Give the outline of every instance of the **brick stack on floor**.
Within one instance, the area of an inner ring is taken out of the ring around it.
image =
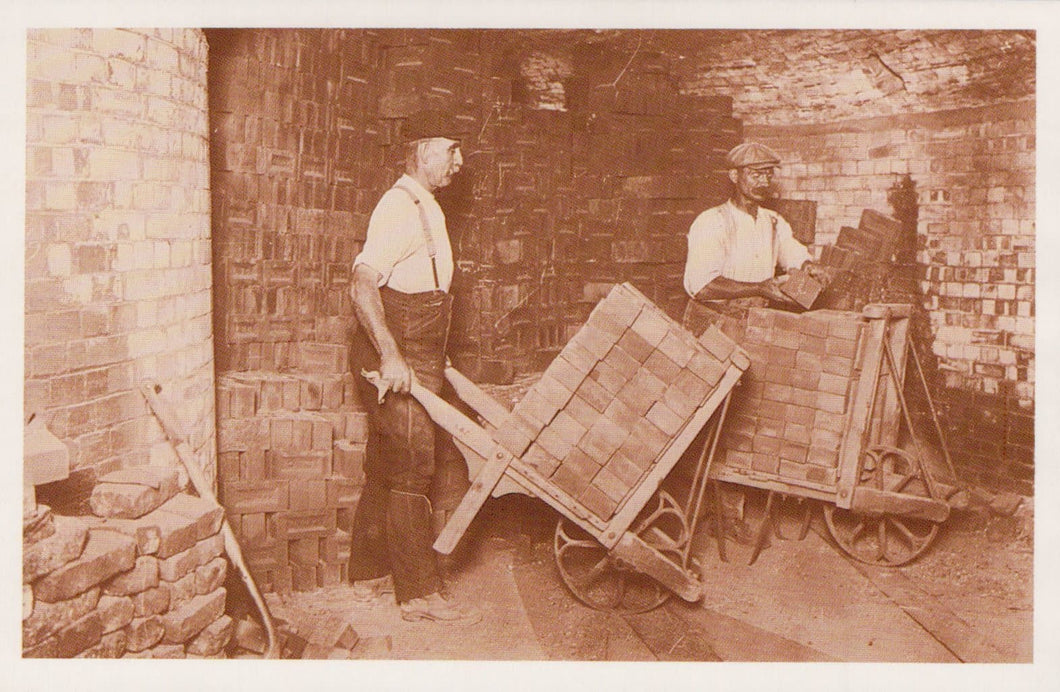
[[[352,377],[348,371],[346,347],[332,344],[298,344],[291,357],[296,370],[284,373],[254,371],[229,373],[218,379],[218,469],[220,496],[255,579],[263,591],[285,592],[311,590],[344,582],[350,547],[349,525],[363,482],[363,463],[367,433],[366,418],[357,403]]]
[[[821,310],[799,314],[764,308],[751,308],[745,321],[728,318],[719,322],[722,330],[737,341],[750,355],[751,363],[734,395],[732,407],[725,426],[715,467],[715,476],[737,481],[751,477],[780,478],[800,485],[828,487],[835,484],[841,442],[849,424],[851,394],[856,388],[860,372],[857,356],[861,345],[864,320],[860,313],[832,310]]]
[[[718,330],[710,327],[698,341],[629,284],[618,285],[594,310],[587,321],[515,407],[509,419],[495,433],[502,444],[518,458],[514,465],[555,488],[600,520],[607,521],[619,511],[671,441],[712,394],[731,364],[745,369],[748,360],[739,347]]]
[[[94,516],[74,517],[53,515],[48,510],[23,537],[23,656],[54,658],[222,658],[233,629],[233,620],[225,614],[227,563],[220,528],[224,510],[209,501],[180,492],[177,470],[157,467],[136,467],[108,474],[97,482],[90,501]]]

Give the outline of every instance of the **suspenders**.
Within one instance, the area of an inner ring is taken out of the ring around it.
[[[436,290],[440,290],[440,286],[437,269],[436,260],[436,247],[431,233],[426,211],[417,196],[405,186],[396,183],[394,187],[403,191],[407,194],[416,206],[420,219],[423,234],[426,246],[430,259],[434,282]]]

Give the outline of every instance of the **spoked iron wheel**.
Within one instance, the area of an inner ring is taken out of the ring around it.
[[[564,582],[579,601],[597,610],[619,613],[632,614],[650,611],[665,602],[670,597],[670,591],[652,578],[637,571],[616,557],[587,532],[565,518],[561,518],[556,527],[554,549],[557,567]],[[690,536],[688,524],[678,503],[666,492],[660,490],[648,503],[629,530],[675,563],[681,565]]]
[[[925,551],[937,536],[938,524],[930,520],[889,514],[869,515],[839,508],[830,504],[824,504],[824,516],[829,532],[841,549],[853,558],[864,563],[883,566],[898,566],[910,562]],[[921,467],[913,456],[901,449],[889,447],[874,447],[866,450],[861,482],[883,490],[926,497],[932,497],[929,488],[923,477]]]

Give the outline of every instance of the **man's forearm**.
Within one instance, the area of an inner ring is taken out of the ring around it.
[[[400,355],[397,345],[386,324],[384,310],[377,282],[378,276],[375,271],[363,265],[359,265],[354,269],[351,287],[351,296],[356,317],[381,357]]]

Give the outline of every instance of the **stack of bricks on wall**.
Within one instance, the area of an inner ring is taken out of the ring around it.
[[[227,562],[220,528],[224,510],[207,500],[180,492],[176,470],[140,466],[101,477],[90,498],[94,516],[74,517],[54,515],[46,509],[23,540],[23,657],[144,658],[221,658],[233,632],[233,619],[225,614]]]
[[[596,306],[583,326],[516,405],[511,415],[498,430],[499,441],[517,458],[514,465],[547,486],[556,488],[571,499],[604,523],[618,512],[669,444],[703,403],[714,393],[730,365],[742,370],[749,364],[743,351],[717,329],[708,329],[698,341],[630,285],[620,285]]]

